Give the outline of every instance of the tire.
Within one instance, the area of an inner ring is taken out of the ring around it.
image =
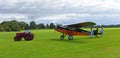
[[[62,35],[60,37],[61,40],[64,40],[64,37],[66,36]]]
[[[69,35],[68,38],[69,40],[73,40],[73,36],[71,35]]]
[[[21,41],[21,37],[17,36],[15,36],[14,39],[14,41]]]
[[[27,41],[33,40],[33,36],[34,35],[28,34],[23,38]]]

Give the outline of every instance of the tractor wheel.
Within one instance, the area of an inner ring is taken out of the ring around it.
[[[21,38],[16,36],[14,37],[14,41],[21,41]]]
[[[27,41],[33,40],[33,35],[29,34],[27,35],[23,38]]]
[[[71,40],[73,40],[73,36],[71,35],[69,35],[68,39]]]
[[[66,36],[62,35],[60,37],[61,40],[64,40],[64,37]]]

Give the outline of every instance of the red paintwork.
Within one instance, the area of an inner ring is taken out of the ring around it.
[[[25,32],[20,32],[15,34],[17,35],[14,37],[15,42],[16,41],[20,41],[23,37],[25,40],[33,40],[34,36],[34,34],[30,33],[29,34],[25,34]]]
[[[24,37],[25,36],[25,32],[20,32],[15,34],[17,35],[15,36],[19,36]]]
[[[80,36],[88,36],[91,35],[83,32],[78,32],[73,30],[69,30],[56,28],[55,30],[59,32],[67,35]]]

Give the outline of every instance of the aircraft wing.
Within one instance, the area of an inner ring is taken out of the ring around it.
[[[67,25],[69,27],[79,27],[92,26],[97,24],[93,22],[82,22],[84,23],[79,23]]]

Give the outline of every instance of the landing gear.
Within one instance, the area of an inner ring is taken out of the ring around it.
[[[68,40],[73,40],[73,36],[71,35],[69,35],[68,38]],[[59,37],[61,38],[59,39],[64,40],[65,36],[64,34]]]
[[[60,38],[62,40],[64,40],[65,36],[63,35],[61,35]]]
[[[73,36],[71,35],[69,35],[68,38],[69,40],[73,40]]]

